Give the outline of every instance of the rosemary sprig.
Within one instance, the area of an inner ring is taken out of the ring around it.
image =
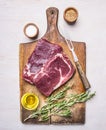
[[[37,118],[38,118],[38,117],[40,113],[38,110],[37,111],[30,115],[26,118],[25,117],[24,122],[28,120],[28,119]]]
[[[68,86],[66,86],[63,88],[64,89],[55,94],[53,94],[49,97],[47,98],[46,102],[50,104],[53,103],[53,102],[65,97],[65,92],[69,89],[71,88]]]
[[[79,103],[85,102],[90,99],[96,94],[94,93],[90,93],[90,91],[87,91],[80,94],[71,94],[66,97],[68,98],[64,98],[66,94],[66,91],[71,87],[65,87],[64,89],[59,92],[55,94],[53,94],[49,97],[47,98],[46,103],[48,103],[41,108],[41,109],[36,111],[32,114],[27,117],[24,121],[25,121],[31,118],[38,118],[40,122],[41,121],[45,121],[49,120],[49,117],[53,115],[61,116],[65,117],[69,117],[71,116],[71,112],[70,107],[72,107],[74,104]]]

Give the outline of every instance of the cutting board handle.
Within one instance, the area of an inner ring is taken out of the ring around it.
[[[60,37],[61,37],[61,36],[58,29],[57,22],[58,22],[58,18],[59,10],[58,9],[54,7],[51,7],[46,10],[47,20],[47,29],[46,33],[43,37],[43,38],[47,38],[46,39],[51,41],[56,42],[57,38]]]
[[[46,10],[47,20],[47,26],[48,24],[47,31],[50,27],[50,30],[52,25],[52,28],[55,27],[57,27],[58,16],[59,10],[58,9],[54,7],[51,7]]]

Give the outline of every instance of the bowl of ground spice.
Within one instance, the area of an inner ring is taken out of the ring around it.
[[[64,18],[66,22],[70,24],[74,24],[78,18],[78,12],[76,8],[72,7],[69,7],[65,9],[64,14]]]

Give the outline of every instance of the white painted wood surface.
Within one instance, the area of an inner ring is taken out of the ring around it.
[[[65,129],[70,130],[81,130],[94,130],[92,129],[101,130],[106,130],[106,0],[79,0],[81,1],[75,0],[0,0],[0,130],[15,130],[13,129],[22,130],[29,130],[33,129],[40,130],[44,129],[49,130],[49,129],[54,130],[54,129],[65,130]],[[46,19],[45,10],[51,6],[55,6],[60,10],[59,17],[59,24],[65,31],[69,31],[73,40],[78,41],[83,41],[87,43],[87,76],[92,86],[91,90],[97,93],[95,98],[87,103],[86,114],[86,121],[85,125],[71,125],[65,126],[57,125],[59,126],[53,125],[24,125],[20,122],[19,101],[19,47],[19,43],[31,41],[23,35],[23,28],[26,23],[32,22],[38,25],[40,31],[39,38],[46,32]],[[78,20],[76,24],[72,26],[67,24],[63,19],[63,12],[65,8],[70,7],[68,6],[73,6],[77,8],[79,12],[79,16]]]

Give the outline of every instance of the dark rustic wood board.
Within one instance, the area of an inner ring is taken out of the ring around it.
[[[58,9],[53,7],[46,10],[47,17],[47,31],[45,35],[42,37],[53,43],[62,46],[62,47],[64,51],[70,59],[75,67],[76,68],[76,72],[73,77],[73,78],[69,80],[66,84],[70,86],[73,84],[73,87],[67,91],[67,94],[72,93],[80,93],[84,91],[85,91],[82,83],[80,78],[71,53],[69,50],[69,49],[65,42],[64,38],[59,32],[57,27],[58,13]],[[39,96],[40,102],[38,109],[40,109],[45,103],[45,101],[46,97],[39,92],[36,87],[23,80],[22,76],[22,72],[24,67],[27,62],[28,58],[31,54],[35,47],[36,47],[37,41],[35,41],[31,43],[21,43],[20,45],[19,58],[20,64],[19,62],[20,72],[20,101],[22,96],[22,95],[27,92],[32,92]],[[84,123],[85,121],[85,103],[75,104],[71,109],[72,111],[72,117],[68,118],[65,118],[57,116],[51,116],[49,120],[45,122],[40,122],[36,119],[30,119],[24,123],[45,124],[61,124],[80,123]],[[85,73],[86,69],[86,44],[83,42],[77,42],[73,41],[74,47],[75,47],[75,51],[78,57],[80,63]],[[20,113],[21,121],[24,122],[24,119],[34,111],[29,111],[24,109],[20,102]],[[57,92],[64,87],[64,85],[62,86],[53,93],[55,93]]]

